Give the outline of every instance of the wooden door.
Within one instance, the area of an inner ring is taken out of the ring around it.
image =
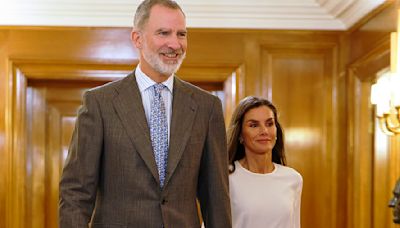
[[[81,98],[84,91],[88,88],[95,86],[100,83],[95,82],[88,84],[62,82],[60,83],[36,83],[28,84],[26,101],[27,127],[27,138],[26,161],[27,167],[26,182],[27,184],[26,195],[26,223],[34,227],[52,228],[58,226],[59,181],[63,165],[68,152],[68,148],[74,127],[77,111],[81,103]]]
[[[263,62],[262,67],[262,73],[265,79],[264,90],[264,95],[273,101],[279,111],[279,118],[285,134],[285,148],[288,166],[296,169],[303,176],[303,188],[301,204],[301,221],[302,227],[335,227],[338,215],[335,208],[339,207],[338,190],[339,186],[335,176],[337,168],[340,164],[336,154],[337,149],[333,143],[336,129],[332,123],[337,121],[335,106],[332,102],[332,83],[335,79],[334,70],[331,64],[334,58],[334,51],[333,47],[311,46],[306,49],[302,47],[280,47],[276,45],[265,45],[261,57]]]

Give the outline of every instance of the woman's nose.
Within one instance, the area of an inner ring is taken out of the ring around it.
[[[261,126],[260,129],[260,131],[262,134],[266,134],[267,132],[267,127],[265,126]]]

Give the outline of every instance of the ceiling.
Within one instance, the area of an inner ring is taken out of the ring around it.
[[[367,14],[388,0],[177,0],[187,15],[187,26],[191,28],[239,28],[262,29],[289,29],[322,30],[346,30]],[[107,27],[131,27],[133,14],[140,0],[0,0],[0,25],[47,26],[74,26]]]

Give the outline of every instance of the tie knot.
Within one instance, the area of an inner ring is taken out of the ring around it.
[[[161,83],[158,83],[153,85],[155,95],[160,95],[162,90],[166,87],[166,86]]]

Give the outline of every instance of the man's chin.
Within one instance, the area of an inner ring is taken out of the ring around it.
[[[164,64],[164,65],[169,67],[164,67],[158,71],[161,73],[167,75],[171,75],[175,73],[179,70],[180,64],[179,65],[177,64]]]
[[[169,76],[176,73],[177,70],[175,69],[173,70],[158,70],[158,72],[164,75]]]

